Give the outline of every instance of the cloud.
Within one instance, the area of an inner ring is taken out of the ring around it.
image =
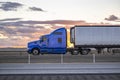
[[[1,6],[0,7],[1,10],[6,11],[17,11],[17,9],[23,6],[23,4],[15,2],[0,2]]]
[[[80,20],[76,21],[72,20],[55,20],[41,21],[34,21],[30,20],[26,21],[20,21],[20,20],[15,22],[11,21],[12,22],[5,22],[5,20],[0,20],[4,22],[0,22],[0,25],[3,26],[28,26],[38,24],[48,24],[53,25],[57,24],[64,25],[81,25],[86,24],[87,26],[88,23],[84,21]]]
[[[20,35],[26,36],[26,35],[30,37],[34,37],[37,35],[32,33],[37,33],[42,34],[48,33],[52,30],[59,28],[61,26],[57,27],[59,26],[55,27],[52,27],[57,24],[68,25],[83,24],[87,24],[86,22],[81,20],[77,21],[67,20],[57,20],[43,21],[20,21],[20,18],[10,18],[6,19],[0,20],[0,31],[4,32],[2,33],[9,35],[7,36]],[[31,34],[35,35],[34,36],[30,36]],[[18,20],[19,21],[16,21],[13,20]],[[14,21],[11,21],[8,20],[12,20]],[[9,22],[5,22],[7,21],[9,21]],[[40,25],[42,26],[37,26]],[[30,35],[28,35],[29,33]]]
[[[0,34],[0,39],[4,39],[8,38],[8,37],[2,34]]]
[[[23,18],[8,18],[0,20],[1,21],[12,21],[21,20]]]
[[[85,21],[80,20],[76,21],[72,20],[55,20],[41,21],[34,21],[30,20],[32,21],[28,20],[30,21],[19,21],[15,23],[22,24],[56,24],[69,25],[74,25],[87,24]]]
[[[17,2],[0,2],[0,10],[5,11],[16,11],[20,8],[24,6],[28,7],[27,8],[27,9],[25,9],[26,12],[27,10],[28,9],[28,10],[33,11],[37,11],[46,12],[41,8],[28,6]]]
[[[120,21],[120,18],[114,15],[110,15],[107,19],[106,17],[105,20],[110,21]]]
[[[77,20],[52,20],[50,21],[44,21],[40,22],[43,23],[47,24],[45,23],[50,24],[56,24],[69,25],[79,25],[84,23],[85,24],[87,22],[80,20],[75,21]]]
[[[32,33],[40,31],[40,29],[32,27],[29,27],[25,28],[17,28],[17,32],[24,33]],[[43,29],[43,28],[42,27],[42,29]]]
[[[40,11],[44,12],[44,10],[40,8],[36,7],[29,7],[29,10],[34,11]]]

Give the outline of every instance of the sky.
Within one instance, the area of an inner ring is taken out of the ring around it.
[[[120,0],[0,0],[0,47],[26,47],[28,42],[34,40],[38,40],[41,35],[48,34],[54,30],[59,28],[64,27],[68,29],[68,33],[71,26],[72,27],[75,25],[84,25],[99,24],[97,25],[103,24],[116,25],[120,25]]]

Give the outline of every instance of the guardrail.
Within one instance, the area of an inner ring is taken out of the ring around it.
[[[0,55],[10,55],[14,54],[13,55],[17,54],[22,55],[22,53],[27,53],[27,49],[25,48],[0,48]],[[9,53],[10,54],[8,54],[8,53]]]
[[[120,63],[83,63],[75,64],[71,63],[59,64],[53,63],[55,64],[0,64],[0,74],[120,74]]]
[[[26,51],[28,49],[24,48],[0,48],[0,51]]]

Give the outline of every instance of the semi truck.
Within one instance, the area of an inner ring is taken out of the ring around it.
[[[31,54],[35,55],[44,54],[65,54],[65,53],[69,52],[73,55],[82,54],[82,55],[86,55],[90,53],[92,49],[94,49],[99,53],[103,52],[102,51],[102,50],[107,49],[107,52],[111,52],[110,51],[114,52],[120,48],[120,26],[118,25],[77,25],[75,26],[70,28],[70,42],[75,46],[72,48],[67,48],[67,30],[64,28],[60,28],[56,30],[55,30],[49,34],[41,36],[39,40],[33,41],[28,43],[28,53]]]

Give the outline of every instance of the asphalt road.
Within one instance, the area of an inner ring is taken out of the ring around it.
[[[63,55],[57,54],[50,54],[38,55],[36,56],[32,55],[28,56],[28,54],[23,52],[24,53],[16,53],[18,52],[14,53],[16,52],[12,53],[13,52],[9,53],[5,53],[3,52],[1,53],[0,54],[0,63],[29,63],[27,62],[34,63],[62,63],[60,62],[67,63],[82,63],[87,62],[85,63],[93,62],[93,54],[85,55],[75,55],[67,54]],[[116,54],[96,54],[95,57],[95,61],[98,62],[120,62],[120,54],[118,53]]]
[[[65,74],[61,75],[56,75],[58,74],[54,75],[0,75],[0,80],[120,80],[120,74],[98,74],[90,75],[86,74],[82,75],[77,74],[73,75],[72,74],[68,75],[63,75]]]

